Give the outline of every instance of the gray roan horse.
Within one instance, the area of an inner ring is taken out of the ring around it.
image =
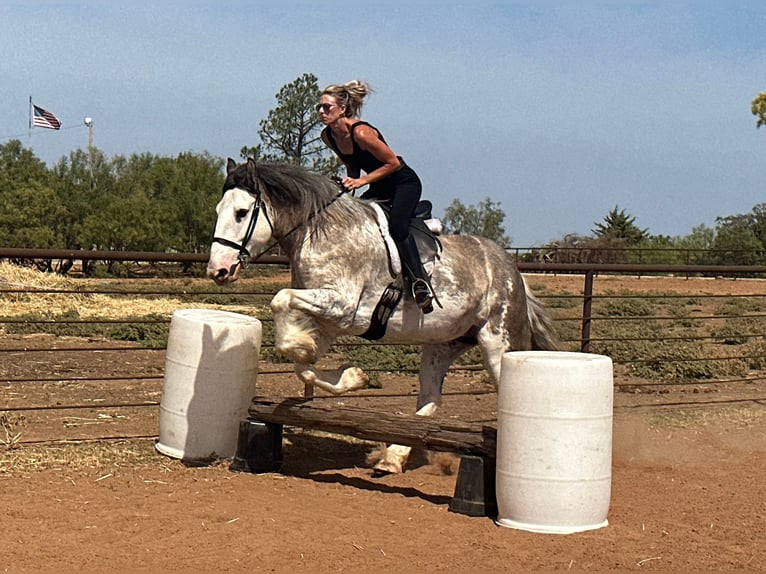
[[[358,367],[348,367],[335,372],[318,371],[314,365],[340,335],[361,335],[369,328],[372,312],[392,278],[387,250],[371,203],[340,192],[333,180],[293,165],[256,164],[252,159],[239,165],[229,158],[222,198],[217,206],[217,222],[207,272],[219,285],[237,280],[243,261],[277,241],[290,261],[291,287],[278,291],[271,303],[275,324],[275,344],[278,351],[293,361],[298,379],[336,395],[366,386],[369,377]],[[441,403],[442,384],[449,366],[460,354],[478,344],[491,377],[498,383],[503,352],[514,350],[556,350],[556,337],[540,303],[528,290],[510,255],[489,239],[472,236],[441,236],[442,250],[432,270],[432,284],[440,304],[432,313],[423,315],[408,292],[390,318],[383,342],[422,345],[417,415],[432,415]],[[383,472],[401,472],[411,449],[392,444],[375,468]]]

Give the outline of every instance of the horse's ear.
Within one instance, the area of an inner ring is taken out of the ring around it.
[[[247,158],[246,171],[249,181],[256,181],[256,171],[257,169],[255,160],[252,158]]]
[[[226,167],[227,175],[236,168],[236,163],[232,158],[228,158]]]

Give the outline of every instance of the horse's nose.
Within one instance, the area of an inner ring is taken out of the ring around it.
[[[220,268],[218,269],[212,269],[208,270],[208,277],[213,280],[217,283],[221,283],[226,281],[228,274],[228,270],[225,268]]]

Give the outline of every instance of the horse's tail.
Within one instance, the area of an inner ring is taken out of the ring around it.
[[[527,313],[532,333],[532,350],[546,350],[557,351],[561,350],[561,344],[559,339],[555,332],[552,321],[543,305],[532,292],[525,280],[524,284],[527,301]]]

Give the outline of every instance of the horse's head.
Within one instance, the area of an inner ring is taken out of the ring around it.
[[[272,237],[271,215],[269,206],[264,202],[256,174],[256,164],[251,158],[244,164],[238,165],[230,158],[227,163],[227,176],[224,184],[222,197],[216,208],[217,218],[213,242],[211,246],[207,271],[207,275],[217,283],[222,284],[236,281],[243,263],[257,251],[264,248]]]

